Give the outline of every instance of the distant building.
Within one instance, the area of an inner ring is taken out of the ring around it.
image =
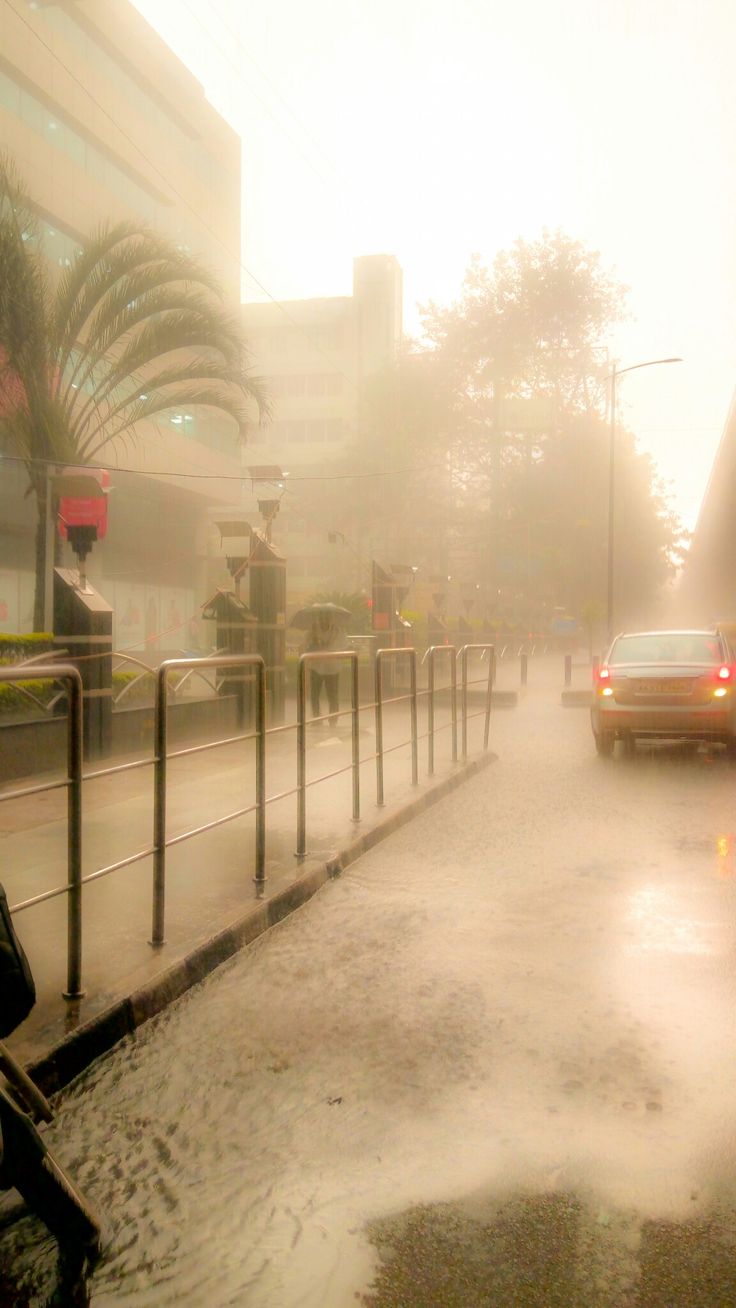
[[[288,600],[294,604],[324,589],[357,590],[370,585],[369,561],[361,559],[353,543],[334,531],[334,525],[320,516],[313,487],[320,477],[333,476],[342,456],[364,432],[365,383],[395,362],[402,338],[403,280],[400,265],[392,255],[369,255],[353,260],[353,296],[308,299],[275,303],[249,303],[242,305],[242,318],[255,372],[264,377],[272,398],[273,420],[250,438],[246,453],[247,465],[275,466],[290,474],[283,482],[285,492],[271,528],[273,539],[287,559]]]
[[[734,506],[734,488],[736,484],[736,393],[733,398],[702,503],[679,588],[679,608],[686,620],[699,623],[723,619],[736,620],[736,512]]]
[[[147,222],[202,258],[216,272],[234,313],[240,301],[240,140],[205,99],[202,87],[127,0],[66,0],[61,4],[7,0],[0,7],[0,139],[16,162],[39,214],[40,239],[51,268],[64,268],[97,225],[124,219]],[[101,457],[113,471],[117,463],[145,475],[114,473],[108,538],[90,555],[89,576],[117,611],[116,645],[141,646],[148,631],[161,633],[158,649],[188,645],[187,632],[213,585],[212,567],[207,568],[209,506],[240,485],[241,453],[236,424],[207,410],[172,414],[141,426],[139,441],[107,450]],[[0,631],[27,630],[33,591],[33,501],[23,499],[27,479],[19,465],[5,464],[0,497]]]

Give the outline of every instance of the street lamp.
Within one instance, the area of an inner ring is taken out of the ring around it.
[[[612,373],[605,380],[611,381],[610,435],[609,456],[609,502],[607,564],[608,568],[607,585],[607,628],[609,641],[613,636],[614,532],[615,447],[616,439],[616,381],[621,375],[642,368],[663,364],[678,363],[684,361],[679,357],[672,357],[647,361],[618,370],[614,364]]]

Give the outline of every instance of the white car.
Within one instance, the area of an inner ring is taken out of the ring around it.
[[[637,738],[685,738],[721,743],[731,752],[736,752],[736,665],[724,633],[715,630],[696,630],[625,632],[615,638],[596,674],[591,721],[597,752],[602,756],[612,756],[616,739],[622,740],[625,752],[632,752]]]

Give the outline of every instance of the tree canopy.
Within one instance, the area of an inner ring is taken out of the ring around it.
[[[625,289],[604,269],[599,255],[562,233],[544,233],[536,242],[518,241],[488,268],[472,260],[456,303],[444,308],[432,303],[422,309],[423,338],[404,353],[390,373],[372,381],[364,403],[362,428],[348,464],[357,470],[404,468],[407,475],[383,478],[368,509],[364,487],[340,499],[343,516],[360,526],[373,554],[380,548],[381,523],[385,532],[382,558],[395,557],[478,584],[488,618],[508,616],[526,624],[544,620],[554,609],[565,608],[577,615],[605,610],[610,433],[607,403],[612,364],[607,344],[613,328],[625,313]],[[633,436],[619,423],[616,442],[616,587],[618,612],[645,612],[670,574],[682,534],[650,459],[638,450]]]

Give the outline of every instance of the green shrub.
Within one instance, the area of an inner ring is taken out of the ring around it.
[[[0,714],[14,713],[21,711],[31,712],[37,711],[38,707],[29,697],[21,692],[24,688],[45,706],[59,690],[58,684],[50,680],[30,679],[17,682],[0,682]]]
[[[42,632],[25,634],[11,633],[0,633],[0,663],[11,663],[22,662],[41,653],[53,651],[53,633]]]

